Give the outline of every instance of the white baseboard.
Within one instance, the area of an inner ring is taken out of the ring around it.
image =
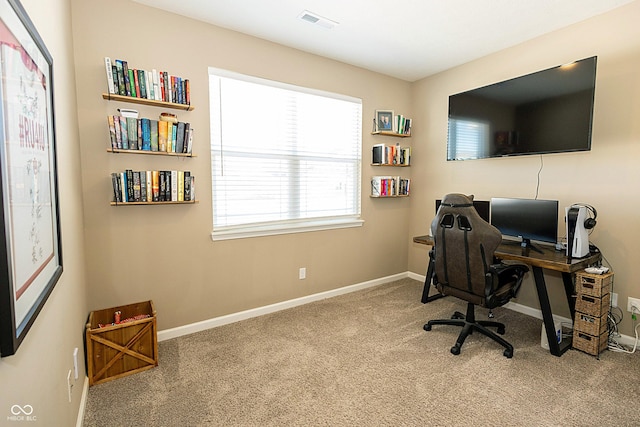
[[[162,341],[202,331],[216,327],[259,316],[275,312],[309,303],[353,292],[409,277],[414,278],[412,273],[405,272],[328,291],[277,303],[266,306],[218,317],[166,330],[158,331],[158,341]]]
[[[89,384],[88,377],[85,375],[81,399],[79,407],[79,411],[77,416],[76,427],[82,427],[84,418],[85,411],[88,395]]]

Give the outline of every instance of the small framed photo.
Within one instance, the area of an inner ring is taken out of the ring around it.
[[[393,131],[393,120],[394,112],[391,110],[376,110],[376,131],[389,131],[389,132]]]

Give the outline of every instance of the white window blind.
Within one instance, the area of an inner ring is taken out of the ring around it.
[[[214,240],[362,225],[360,214],[361,186],[361,100],[218,70],[210,69],[212,191]]]

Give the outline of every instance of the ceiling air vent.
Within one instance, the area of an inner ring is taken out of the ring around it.
[[[320,16],[306,10],[305,9],[298,17],[304,21],[320,26],[324,28],[331,29],[335,27],[338,23],[329,19]]]

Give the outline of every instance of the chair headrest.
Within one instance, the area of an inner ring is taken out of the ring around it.
[[[446,195],[441,202],[441,206],[450,207],[473,207],[473,201],[474,195],[466,195],[458,193],[452,193]]]

